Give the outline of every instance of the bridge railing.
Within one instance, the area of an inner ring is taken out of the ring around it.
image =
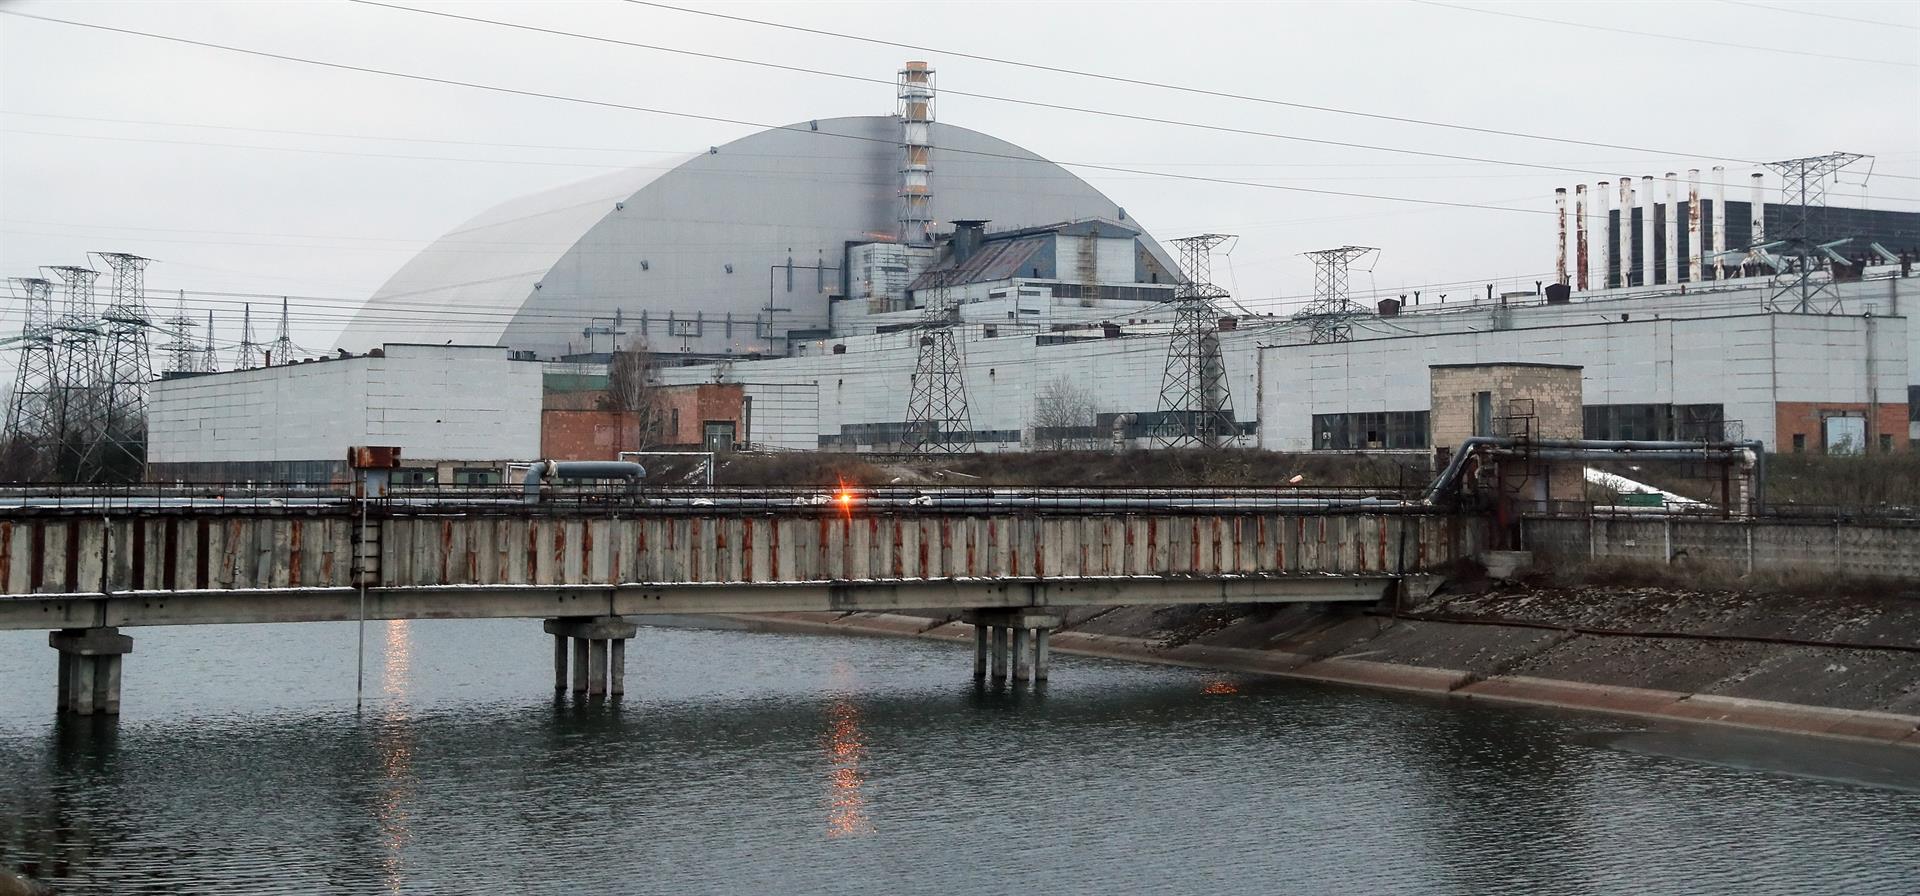
[[[423,510],[548,515],[607,513],[709,514],[723,512],[866,514],[1164,512],[1169,513],[1298,512],[1431,513],[1418,503],[1417,490],[1330,487],[1147,488],[1004,487],[994,486],[627,486],[616,482],[546,487],[530,495],[521,484],[398,486],[364,503],[368,511],[381,516]],[[0,512],[64,511],[273,509],[346,512],[362,508],[347,486],[288,483],[173,483],[95,486],[0,486]]]

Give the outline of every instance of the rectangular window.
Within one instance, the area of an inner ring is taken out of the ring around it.
[[[1878,436],[1878,440],[1880,452],[1884,454],[1892,453],[1893,447],[1893,439],[1892,435],[1883,433]]]
[[[1796,454],[1804,453],[1806,440],[1805,433],[1795,433],[1792,438],[1792,451]]]
[[[1488,391],[1481,391],[1474,394],[1474,424],[1473,435],[1478,436],[1488,436],[1493,434],[1492,392]]]
[[[1835,415],[1822,418],[1824,452],[1831,455],[1855,455],[1864,453],[1867,448],[1866,421],[1863,416]]]

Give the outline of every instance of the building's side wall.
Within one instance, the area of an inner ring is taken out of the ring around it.
[[[970,417],[982,451],[1019,449],[1043,388],[1061,378],[1086,395],[1097,414],[1152,414],[1158,410],[1169,341],[1163,334],[1040,345],[1044,337],[1025,335],[980,339],[978,327],[961,344]],[[848,341],[848,352],[733,364],[729,375],[756,383],[816,387],[818,400],[813,409],[798,407],[792,413],[815,418],[816,447],[855,448],[842,440],[851,427],[904,423],[906,418],[917,354],[916,333],[899,333]],[[1221,333],[1223,362],[1237,419],[1251,422],[1256,402],[1255,352],[1266,331],[1251,328]],[[665,368],[660,375],[667,383],[693,383],[712,377],[712,368]],[[755,406],[755,429],[774,425],[775,409]]]
[[[540,456],[545,459],[562,460],[616,460],[621,450],[636,450],[640,444],[638,419],[632,415],[609,410],[546,409],[541,414],[541,433]]]
[[[1268,347],[1261,351],[1261,446],[1276,450],[1312,450],[1314,414],[1428,410],[1427,365],[1513,362],[1582,365],[1584,402],[1589,405],[1652,404],[1722,404],[1727,421],[1740,421],[1743,437],[1763,439],[1771,448],[1791,441],[1776,438],[1776,402],[1868,403],[1876,396],[1883,427],[1906,420],[1906,320],[1893,318],[1756,314],[1737,317],[1611,321],[1536,329],[1495,330],[1370,339],[1341,343]],[[1876,377],[1867,377],[1870,344]],[[1896,437],[1894,451],[1906,447]]]
[[[401,448],[403,461],[531,459],[540,447],[541,376],[538,363],[509,361],[505,349],[446,346],[389,346],[384,357],[358,357],[156,382],[151,397],[149,458],[157,478],[176,478],[167,471],[179,464],[202,470],[295,463],[342,461],[351,445],[393,445]]]
[[[820,411],[818,386],[811,384],[745,383],[744,388],[746,407],[742,410],[748,419],[743,437],[752,448],[779,450],[812,450],[817,448]]]

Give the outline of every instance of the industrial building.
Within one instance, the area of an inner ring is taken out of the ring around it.
[[[391,344],[366,354],[313,360],[280,366],[175,377],[153,384],[149,412],[148,478],[158,481],[217,482],[329,482],[346,480],[348,449],[356,445],[400,446],[406,471],[398,482],[480,483],[501,481],[500,461],[535,458],[540,446],[542,368],[499,347]]]
[[[1579,371],[1582,428],[1587,438],[1758,440],[1777,452],[1895,452],[1920,444],[1920,328],[1907,325],[1917,299],[1910,264],[1920,253],[1920,214],[1768,202],[1757,174],[1742,200],[1728,200],[1721,172],[1620,179],[1558,193],[1557,279],[1529,291],[1423,304],[1419,292],[1358,307],[1343,294],[1322,296],[1312,313],[1283,317],[1227,314],[1202,275],[1207,237],[1181,241],[1180,265],[1125,209],[1060,166],[994,137],[932,120],[932,70],[911,62],[899,72],[896,115],[815,120],[753,134],[665,168],[624,172],[505,204],[456,229],[403,265],[341,337],[349,358],[166,380],[153,389],[153,478],[337,478],[348,444],[395,444],[418,479],[486,482],[512,460],[610,458],[639,449],[893,451],[924,450],[932,426],[941,446],[1005,452],[1057,445],[1152,447],[1192,435],[1192,383],[1203,382],[1209,440],[1276,451],[1431,451],[1432,370],[1455,365],[1514,364]],[[640,352],[651,359],[646,419],[612,395],[608,361]],[[1845,161],[1839,154],[1775,168],[1790,184]],[[934,377],[948,406],[936,424],[916,408]],[[456,321],[466,347],[425,347]]]

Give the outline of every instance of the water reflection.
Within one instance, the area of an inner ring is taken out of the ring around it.
[[[381,705],[373,744],[383,772],[375,807],[377,821],[385,848],[381,863],[389,892],[401,892],[406,881],[401,856],[411,839],[409,808],[415,794],[415,781],[412,770],[414,740],[408,699],[412,654],[410,623],[404,620],[391,620],[386,625],[382,688],[385,699]]]
[[[865,753],[858,708],[850,701],[843,699],[829,705],[826,753],[830,766],[828,801],[828,834],[836,838],[871,833],[873,828],[867,814],[864,798],[861,791],[865,779],[860,765]]]
[[[1201,690],[1201,694],[1214,696],[1225,695],[1232,695],[1240,693],[1240,688],[1236,683],[1226,680],[1213,680],[1206,683]]]

